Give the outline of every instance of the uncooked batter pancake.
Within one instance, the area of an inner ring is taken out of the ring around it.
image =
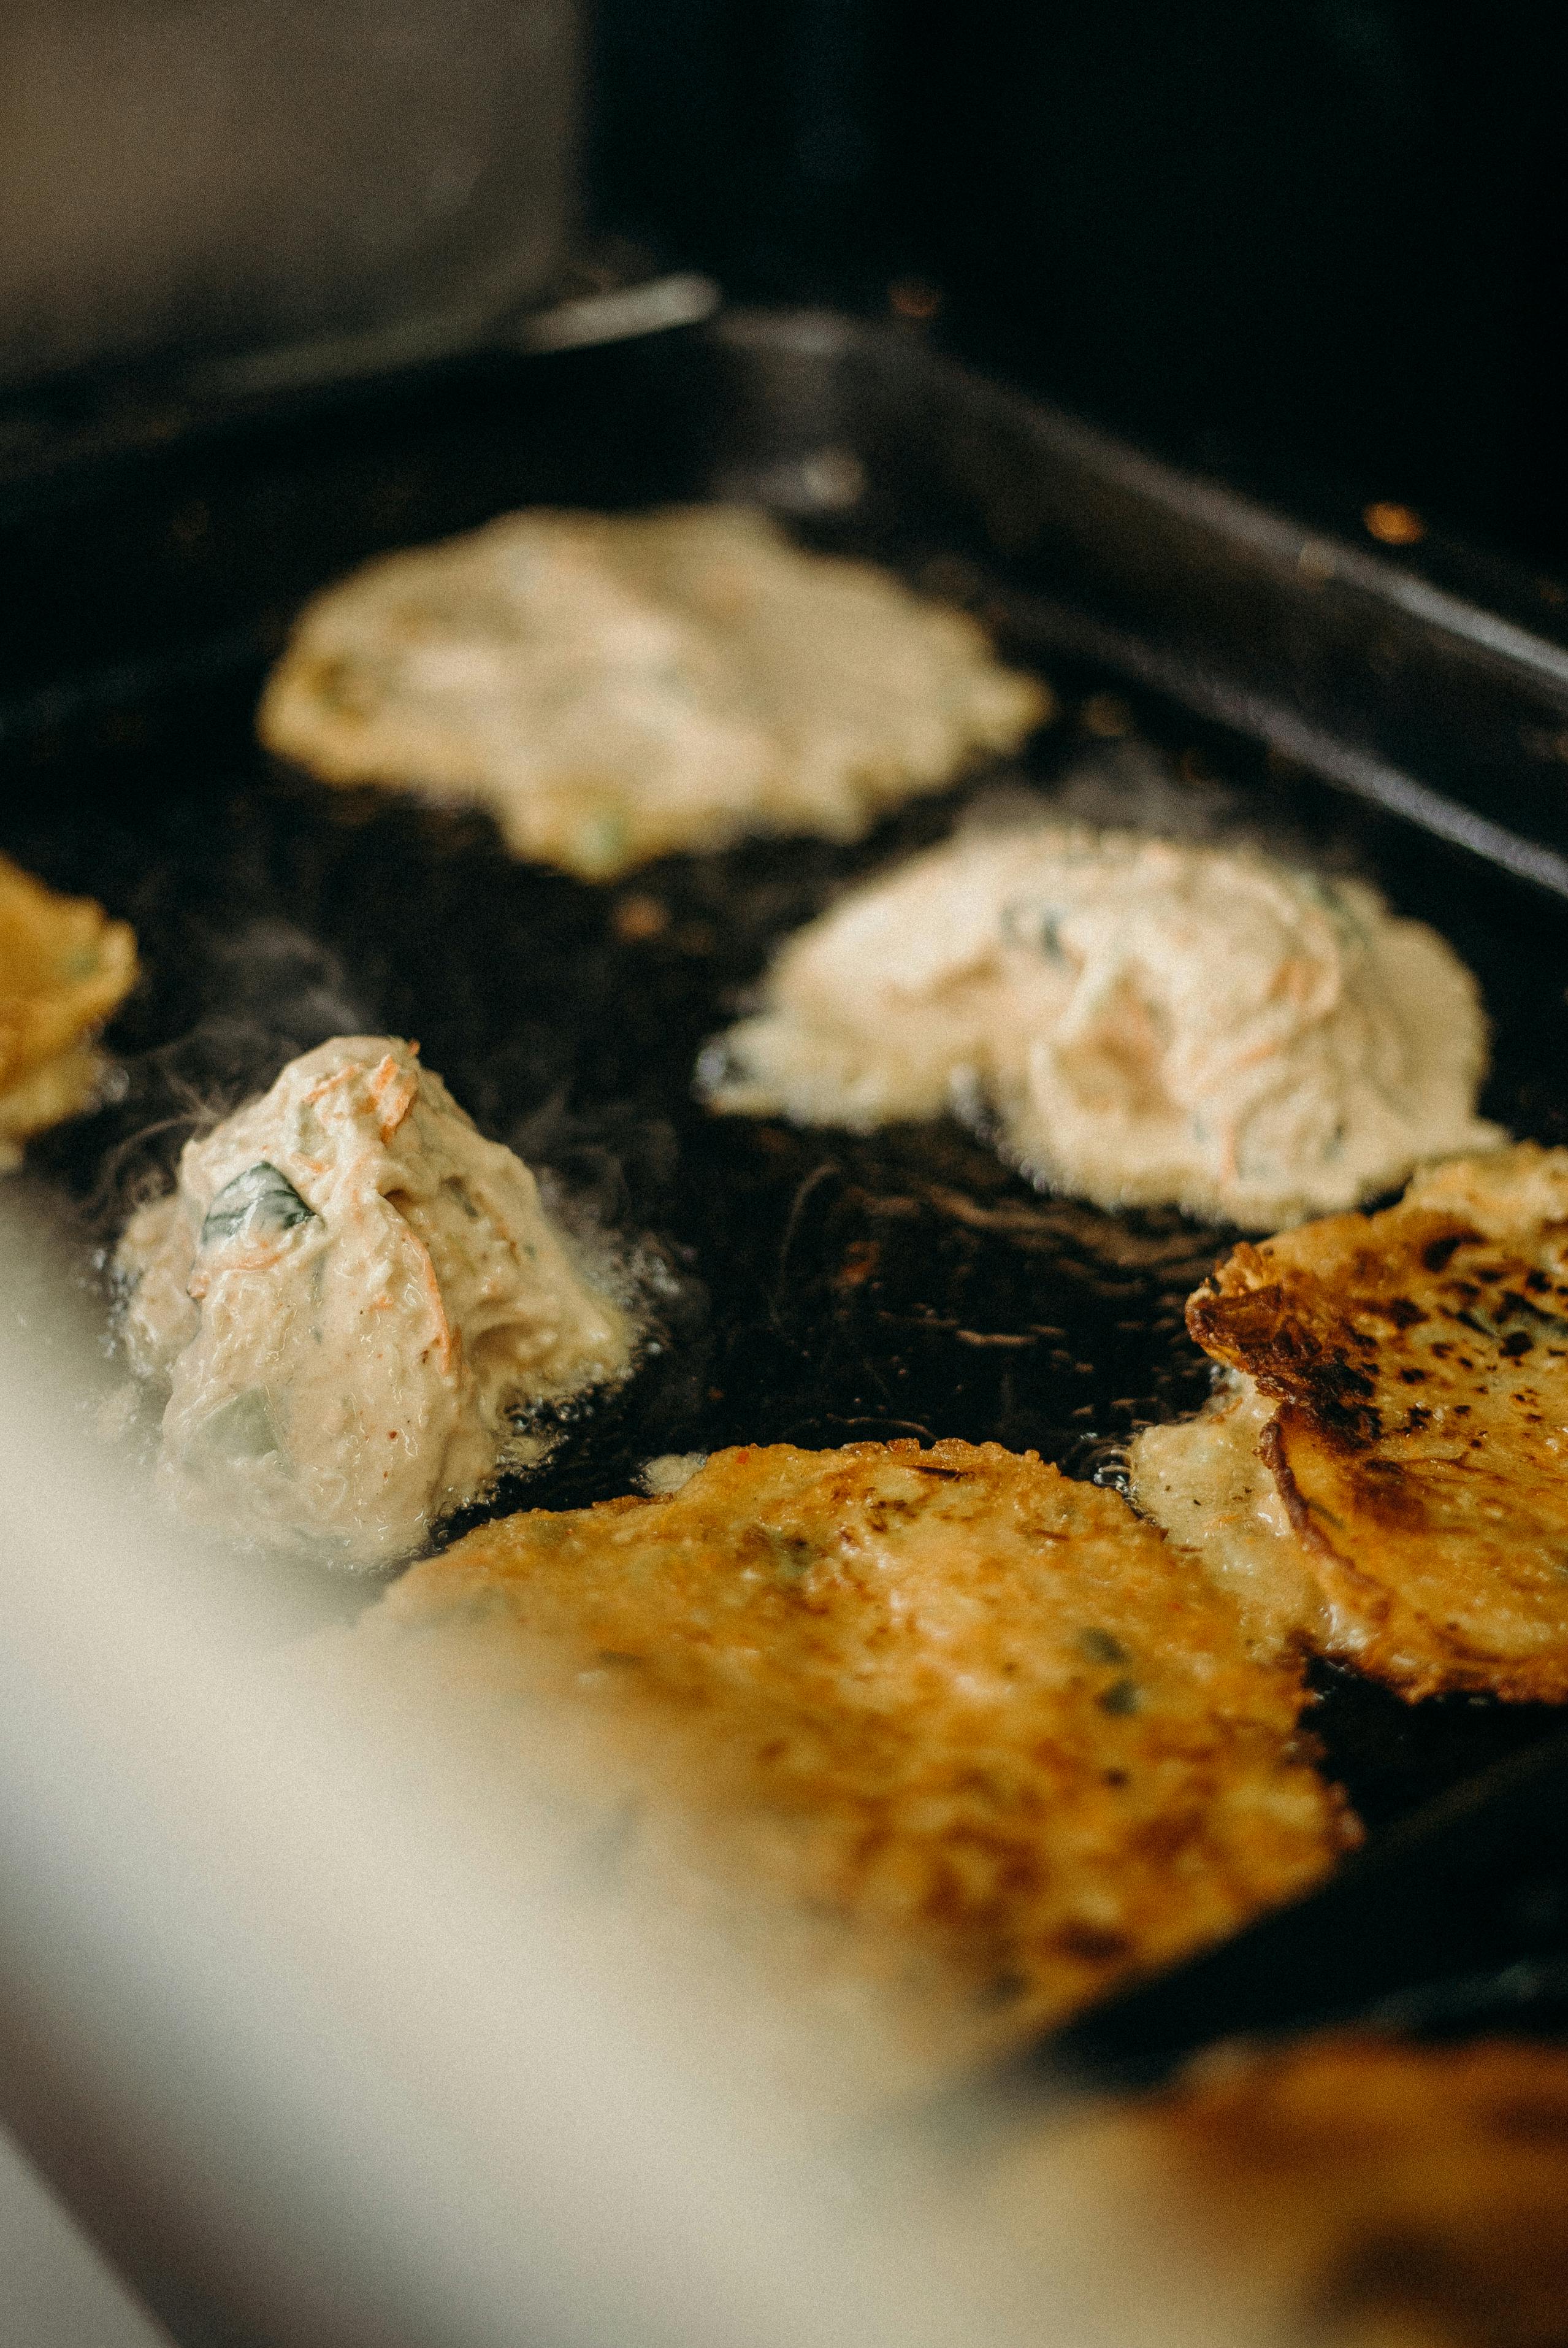
[[[918,597],[873,566],[802,551],[762,512],[702,506],[626,518],[539,510],[507,516],[468,536],[376,560],[309,604],[262,700],[258,724],[267,746],[330,781],[405,785],[432,798],[484,802],[516,851],[599,880],[670,851],[712,850],[749,832],[814,832],[842,840],[860,836],[885,808],[947,783],[975,757],[1013,750],[1050,710],[1050,695],[1032,679],[999,665],[979,624],[958,611]]]
[[[1254,1622],[1287,1628],[1293,1583],[1302,1595],[1301,1636],[1414,1698],[1447,1690],[1487,1691],[1510,1700],[1568,1701],[1568,1151],[1523,1146],[1440,1168],[1413,1182],[1401,1203],[1377,1215],[1333,1218],[1234,1252],[1188,1303],[1191,1333],[1238,1381],[1195,1423],[1153,1431],[1133,1447],[1134,1497],[1176,1539],[1199,1548],[1233,1586],[1256,1580]]]
[[[1340,1798],[1311,1767],[1297,1733],[1305,1690],[1296,1663],[1255,1660],[1227,1600],[1117,1496],[995,1446],[904,1441],[815,1453],[781,1446],[720,1452],[662,1498],[620,1499],[573,1513],[528,1512],[487,1525],[410,1572],[343,1638],[361,1662],[461,1692],[460,1716],[495,1769],[527,1741],[553,1766],[576,1737],[589,1740],[584,1770],[615,1826],[620,1865],[668,1844],[671,1818],[683,1820],[677,1879],[719,1872],[749,1900],[838,1918],[861,1969],[932,1972],[1023,2024],[1064,2013],[1110,1982],[1211,1940],[1321,1877],[1357,1830]]]
[[[128,993],[138,976],[135,938],[128,924],[109,920],[96,901],[60,895],[0,855],[0,1172],[17,1164],[26,1139],[91,1106],[102,1081],[105,1063],[93,1045],[98,1030]]]
[[[1266,1230],[1391,1189],[1421,1160],[1501,1139],[1474,1111],[1487,1056],[1485,1021],[1474,979],[1445,942],[1425,925],[1395,918],[1370,887],[1296,870],[1260,854],[1058,823],[970,831],[861,887],[784,944],[767,977],[762,1008],[703,1054],[698,1083],[716,1108],[865,1130],[895,1120],[979,1112],[996,1126],[1003,1154],[1039,1183],[1112,1207],[1173,1204],[1203,1218]]]
[[[505,1146],[483,1137],[413,1046],[392,1037],[339,1037],[290,1064],[267,1093],[184,1148],[177,1189],[132,1217],[115,1260],[128,1293],[122,1327],[134,1368],[171,1389],[162,1425],[159,1478],[183,1512],[242,1536],[313,1547],[333,1562],[362,1567],[404,1559],[422,1545],[436,1519],[484,1488],[503,1468],[533,1465],[548,1445],[520,1416],[624,1376],[633,1355],[631,1324],[545,1213],[531,1170]]]
[[[1259,1651],[1274,1653],[1296,1643],[1325,1652],[1330,1637],[1327,1608],[1286,1505],[1259,1447],[1278,1406],[1250,1377],[1233,1374],[1223,1379],[1206,1407],[1193,1419],[1148,1426],[1135,1437],[1128,1454],[1133,1503],[1174,1541],[1199,1551],[1205,1570],[1232,1595]]]

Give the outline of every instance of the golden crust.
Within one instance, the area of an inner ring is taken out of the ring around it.
[[[1348,1215],[1309,1224],[1259,1246],[1239,1246],[1189,1303],[1188,1327],[1212,1356],[1247,1375],[1278,1406],[1260,1443],[1326,1608],[1316,1640],[1412,1699],[1447,1689],[1491,1692],[1512,1701],[1568,1700],[1568,1151],[1522,1146],[1420,1178],[1399,1204],[1374,1216]]]
[[[95,901],[60,895],[0,856],[0,1165],[15,1158],[19,1143],[88,1105],[101,1073],[101,1063],[91,1048],[91,1038],[132,987],[137,975],[135,939],[128,923],[109,921]]]
[[[487,1525],[406,1575],[354,1634],[405,1644],[415,1632],[425,1669],[473,1673],[517,1711],[567,1689],[635,1759],[639,1796],[695,1819],[706,1863],[840,1920],[873,1968],[921,1967],[962,1990],[1005,1998],[1010,2023],[1059,2017],[1116,1980],[1212,1940],[1320,1877],[1358,1830],[1340,1797],[1317,1776],[1296,1730],[1305,1694],[1297,1666],[1252,1658],[1231,1604],[1114,1494],[1065,1478],[1036,1457],[957,1442],[865,1444],[817,1454],[784,1446],[720,1452],[669,1498],[620,1499],[573,1513],[529,1512]]]
[[[1263,2271],[1297,2314],[1312,2316],[1310,2337],[1342,2344],[1397,2342],[1421,2348],[1560,2348],[1568,2302],[1568,2048],[1501,2041],[1433,2047],[1341,2032],[1255,2056],[1217,2056],[1125,2124],[1169,2179],[1188,2229],[1214,2241],[1227,2260]]]

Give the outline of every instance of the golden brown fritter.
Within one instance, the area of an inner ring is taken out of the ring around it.
[[[1308,1636],[1413,1699],[1445,1689],[1488,1691],[1513,1701],[1568,1699],[1568,1153],[1524,1146],[1481,1159],[1457,1161],[1417,1180],[1396,1208],[1314,1222],[1259,1246],[1239,1246],[1189,1303],[1188,1323],[1197,1341],[1278,1406],[1258,1442],[1324,1606]]]
[[[1190,2235],[1218,2249],[1222,2260],[1266,2274],[1291,2338],[1363,2348],[1560,2348],[1568,2335],[1568,2047],[1501,2041],[1436,2047],[1340,2032],[1254,2057],[1216,2057],[1125,2124],[1165,2176]]]
[[[1276,1408],[1250,1378],[1230,1374],[1194,1419],[1151,1426],[1139,1433],[1129,1450],[1130,1495],[1135,1506],[1180,1545],[1198,1551],[1204,1570],[1235,1599],[1256,1652],[1276,1654],[1294,1647],[1322,1648],[1327,1635],[1326,1612],[1298,1537],[1267,1466],[1259,1455],[1259,1442]]]
[[[415,1652],[421,1666],[503,1702],[520,1735],[548,1697],[569,1690],[648,1807],[695,1822],[687,1846],[730,1879],[842,1920],[873,1970],[917,1972],[1005,2003],[1018,2022],[1062,2014],[1112,1982],[1212,1940],[1320,1877],[1358,1831],[1339,1796],[1317,1776],[1296,1731],[1305,1693],[1296,1663],[1253,1660],[1230,1602],[1118,1497],[998,1447],[901,1442],[815,1453],[784,1446],[720,1452],[672,1494],[488,1523],[405,1577],[353,1635]]]
[[[103,1064],[91,1045],[97,1030],[128,992],[137,975],[135,940],[128,924],[109,921],[95,901],[59,895],[4,857],[0,857],[0,1169],[16,1161],[24,1140],[88,1106],[101,1078]]]

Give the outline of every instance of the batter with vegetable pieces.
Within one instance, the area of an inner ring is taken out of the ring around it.
[[[1568,1152],[1526,1145],[1436,1169],[1411,1184],[1402,1202],[1376,1215],[1333,1218],[1234,1252],[1188,1303],[1188,1327],[1234,1380],[1199,1420],[1145,1432],[1132,1448],[1133,1497],[1174,1539],[1195,1548],[1239,1596],[1265,1645],[1295,1635],[1415,1698],[1447,1691],[1489,1692],[1511,1701],[1568,1701]]]
[[[1172,1204],[1197,1217],[1265,1230],[1356,1202],[1404,1179],[1421,1160],[1501,1139],[1474,1112],[1487,1053],[1485,1024],[1475,981],[1446,943],[1425,925],[1394,918],[1370,887],[1295,870],[1258,853],[1073,826],[1039,824],[1000,831],[971,830],[858,889],[784,945],[764,982],[762,1009],[706,1050],[698,1086],[716,1109],[866,1130],[894,1120],[930,1118],[949,1108],[996,1122],[1002,1153],[1038,1183],[1112,1207]]]
[[[561,1766],[574,1738],[588,1750],[581,1776],[615,1817],[623,1867],[651,1866],[679,1820],[676,1882],[718,1873],[752,1903],[767,1899],[841,1919],[860,1966],[927,1969],[1024,2024],[1066,2013],[1113,1981],[1212,1940],[1320,1878],[1357,1831],[1338,1795],[1317,1776],[1297,1736],[1306,1692],[1297,1664],[1249,1656],[1230,1603],[1117,1496],[990,1444],[892,1442],[813,1453],[785,1445],[721,1451],[660,1498],[619,1499],[571,1513],[528,1512],[487,1524],[407,1574],[337,1645],[409,1685],[456,1690],[485,1784],[529,1740],[540,1768]]]
[[[162,1424],[159,1480],[187,1514],[271,1542],[310,1543],[343,1565],[373,1566],[408,1557],[440,1516],[483,1489],[502,1468],[536,1463],[548,1440],[516,1423],[528,1406],[559,1404],[628,1374],[634,1335],[626,1312],[598,1284],[544,1212],[532,1173],[510,1150],[484,1138],[410,1045],[386,1036],[333,1040],[289,1065],[267,1094],[184,1148],[177,1189],[131,1219],[115,1261],[128,1292],[122,1327],[134,1368],[172,1389]]]
[[[671,851],[712,850],[752,832],[811,832],[843,840],[861,836],[884,808],[947,784],[975,757],[1012,751],[1051,711],[1048,690],[996,662],[982,629],[963,613],[919,597],[874,566],[801,551],[761,511],[694,506],[626,517],[540,510],[510,515],[463,538],[377,559],[307,606],[261,705],[259,726],[266,746],[330,782],[398,784],[436,799],[477,801],[492,808],[511,849],[597,881]]]

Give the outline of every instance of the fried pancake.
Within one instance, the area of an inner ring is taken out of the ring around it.
[[[1113,2127],[1163,2178],[1189,2242],[1207,2241],[1225,2264],[1261,2271],[1288,2336],[1361,2348],[1562,2348],[1568,2306],[1568,2048],[1501,2041],[1434,2047],[1343,2032],[1253,2057],[1213,2057],[1173,2090]]]
[[[1446,942],[1426,925],[1396,917],[1371,888],[1296,869],[1255,850],[1039,819],[962,826],[941,845],[865,880],[784,942],[765,976],[757,1009],[702,1051],[697,1088],[716,1110],[865,1130],[955,1110],[994,1129],[996,1147],[1034,1183],[1112,1208],[1175,1205],[1191,1216],[1266,1232],[1384,1194],[1434,1157],[1494,1147],[1507,1137],[1474,1114],[1487,1060],[1487,1024],[1477,983]]]
[[[1319,1878],[1358,1831],[1337,1791],[1318,1778],[1297,1731],[1305,1694],[1297,1663],[1254,1659],[1228,1600],[1118,1497],[998,1447],[906,1441],[814,1453],[784,1446],[720,1452],[670,1495],[490,1522],[406,1575],[353,1632],[353,1642],[461,1690],[469,1723],[489,1704],[502,1740],[536,1736],[553,1696],[592,1722],[594,1772],[627,1790],[643,1840],[671,1815],[686,1821],[681,1868],[741,1886],[751,1908],[771,1885],[771,1912],[802,1909],[839,1920],[856,1970],[915,1976],[1006,2007],[1009,2024],[1059,2017],[1116,1980],[1215,1938]]]
[[[92,1043],[97,1030],[128,994],[138,974],[134,934],[127,923],[110,921],[95,901],[58,894],[5,858],[0,856],[0,1169],[17,1161],[22,1142],[90,1105],[105,1067]]]
[[[1304,1627],[1311,1640],[1414,1699],[1445,1690],[1488,1691],[1511,1701],[1564,1701],[1568,1688],[1568,1153],[1523,1145],[1483,1158],[1453,1162],[1419,1179],[1393,1209],[1313,1222],[1259,1246],[1240,1245],[1189,1303],[1188,1323],[1196,1340],[1276,1406],[1258,1442],[1322,1605]]]

